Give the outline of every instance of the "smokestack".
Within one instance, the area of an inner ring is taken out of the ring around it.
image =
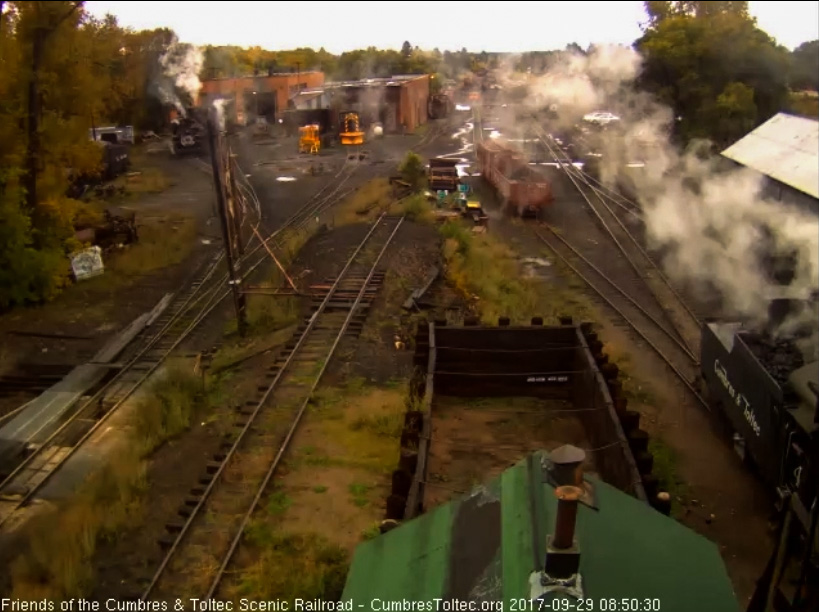
[[[576,486],[566,485],[555,488],[555,494],[558,499],[554,534],[548,538],[544,571],[549,577],[563,579],[568,578],[578,573],[580,558],[579,548],[575,539],[575,531],[578,503],[584,490]]]
[[[552,540],[552,547],[561,550],[567,549],[573,547],[578,501],[583,492],[580,488],[573,486],[561,486],[556,489],[555,493],[558,499],[556,523],[554,536]]]
[[[583,488],[583,477],[582,466],[586,457],[586,452],[577,447],[570,445],[565,445],[556,449],[549,454],[549,458],[552,464],[552,476],[557,486],[569,485]]]

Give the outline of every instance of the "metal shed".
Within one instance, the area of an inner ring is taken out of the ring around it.
[[[819,214],[819,124],[816,120],[779,113],[722,152],[723,157],[762,174],[768,179],[764,192],[766,196]]]
[[[567,549],[558,547],[557,514],[563,518],[566,499],[559,502],[549,476],[550,457],[539,451],[504,472],[498,479],[476,489],[471,495],[437,508],[357,547],[341,601],[353,603],[351,609],[379,610],[492,609],[514,610],[551,609],[559,610],[582,609],[574,604],[530,604],[529,600],[542,596],[547,602],[573,594],[593,604],[593,610],[632,609],[689,612],[728,612],[740,609],[716,545],[636,499],[587,475],[584,484],[592,488],[591,502],[574,502],[576,525],[571,531],[560,530],[573,544]],[[487,602],[475,607],[436,607],[436,601]],[[406,601],[415,607],[393,607]],[[542,573],[550,566],[551,577]]]

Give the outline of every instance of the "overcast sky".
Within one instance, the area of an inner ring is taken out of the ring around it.
[[[167,27],[173,29],[182,41],[197,44],[259,46],[273,51],[301,47],[322,47],[334,53],[370,46],[399,49],[405,39],[424,49],[457,50],[465,47],[471,51],[522,51],[558,49],[574,41],[585,48],[591,43],[631,43],[640,35],[640,23],[645,20],[642,2],[522,2],[477,0],[472,2],[338,1],[287,2],[143,1],[88,1],[85,6],[94,15],[114,14],[122,25],[137,29]],[[819,37],[819,2],[750,1],[750,11],[758,20],[758,25],[789,49]]]

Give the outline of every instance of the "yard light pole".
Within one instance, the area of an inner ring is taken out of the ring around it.
[[[232,292],[237,321],[237,329],[240,336],[244,336],[246,332],[246,304],[245,295],[241,292],[240,285],[241,279],[237,278],[233,253],[233,246],[228,223],[224,187],[222,180],[222,170],[220,166],[217,145],[214,111],[212,109],[207,118],[207,127],[216,201],[220,219],[230,286]]]

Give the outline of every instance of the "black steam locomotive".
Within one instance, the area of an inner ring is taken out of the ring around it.
[[[177,156],[190,155],[200,155],[206,151],[207,133],[207,109],[197,108],[189,108],[183,117],[176,119],[172,122],[172,136],[170,145],[172,154]]]

